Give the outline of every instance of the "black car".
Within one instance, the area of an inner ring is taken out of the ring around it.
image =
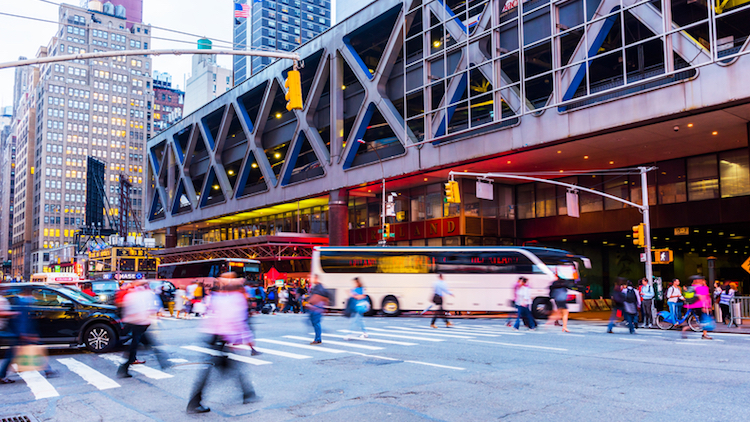
[[[116,307],[99,303],[94,299],[74,289],[59,285],[35,283],[13,283],[9,284],[0,284],[0,294],[4,296],[14,308],[21,304],[21,295],[26,296],[29,307],[29,317],[33,319],[42,343],[51,344],[70,343],[73,348],[83,344],[90,352],[101,353],[110,351],[125,338],[124,327],[116,311]]]

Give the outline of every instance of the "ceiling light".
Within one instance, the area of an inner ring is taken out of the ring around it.
[[[341,87],[342,90],[345,90],[346,88],[345,84],[344,86],[343,84]]]
[[[511,161],[509,160],[508,159],[507,164],[511,164]]]
[[[563,151],[560,150],[558,150],[557,153],[559,154]]]
[[[214,186],[213,184],[213,189],[215,190],[219,190],[220,188],[221,187],[217,184],[215,184]]]
[[[428,181],[428,178],[426,177],[422,180],[424,181]]]
[[[563,173],[565,171],[561,169],[561,170],[558,171],[561,173]]]
[[[258,167],[257,163],[253,162],[251,165],[252,168],[256,168]]]
[[[234,170],[231,170],[231,169],[227,171],[227,173],[230,177],[231,176],[235,174]]]
[[[281,154],[279,152],[275,152],[277,153],[274,153],[274,158],[278,159],[281,158]]]
[[[434,48],[439,48],[441,45],[441,41],[439,40],[434,40],[432,44]]]
[[[718,133],[717,131],[713,131],[712,134],[713,135],[715,136],[719,134]]]
[[[583,243],[588,243],[588,240],[583,240]]]
[[[688,123],[687,126],[688,128],[692,128],[693,127],[693,123]]]
[[[587,159],[590,157],[587,155],[586,155],[582,158]]]
[[[614,164],[614,161],[610,161],[609,164],[612,165]]]
[[[277,112],[275,115],[276,118],[279,119],[282,117],[282,113],[281,112]]]

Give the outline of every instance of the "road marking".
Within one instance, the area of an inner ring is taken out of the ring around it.
[[[555,333],[559,336],[570,337],[586,337],[586,336],[582,334],[566,333],[563,332],[559,333]]]
[[[465,370],[465,368],[449,366],[425,362],[406,360],[408,361],[404,361],[404,362],[417,364],[436,367],[448,369],[461,370]]]
[[[401,327],[388,327],[388,329],[372,328],[372,330],[394,333],[414,334],[428,336],[463,339],[475,338],[471,336],[465,336],[448,334],[436,333],[431,332],[428,330],[423,330],[409,329]],[[395,329],[400,331],[394,331],[394,329]]]
[[[489,344],[493,344],[512,347],[528,348],[537,349],[547,350],[560,351],[568,351],[568,349],[552,347],[540,346],[528,345],[524,345],[509,343],[489,341],[477,340],[469,340],[467,341]]]
[[[128,369],[141,374],[149,378],[154,379],[161,379],[172,378],[173,376],[164,372],[158,370],[144,365],[131,365]],[[126,361],[117,355],[109,354],[103,354],[98,356],[113,362],[118,365],[122,364]]]
[[[443,339],[427,338],[423,338],[411,336],[392,334],[376,332],[371,331],[376,329],[371,327],[367,335],[374,336],[380,336],[396,338],[407,339],[417,341],[417,340],[421,341],[438,342],[446,341]],[[350,333],[354,333],[354,331],[346,330],[336,330],[339,332]],[[386,329],[382,331],[387,331]]]
[[[419,344],[413,343],[396,341],[392,340],[374,339],[369,337],[364,339],[360,338],[357,340],[377,343],[388,344],[408,346],[414,346]],[[340,335],[323,333],[322,336],[327,337],[341,338],[343,339],[348,337],[345,335]],[[310,335],[315,334],[313,333],[309,333]]]
[[[643,342],[647,342],[647,340],[645,339],[626,338],[619,338],[620,340],[625,341]]]
[[[254,365],[272,364],[272,362],[262,360],[248,357],[231,353],[226,353],[226,356],[230,359],[237,361]],[[223,356],[225,353],[215,350],[197,346],[182,346],[183,349],[185,349],[207,354],[214,356]]]
[[[350,347],[355,348],[369,350],[382,350],[385,348],[381,347],[371,346],[358,344],[350,342],[326,341],[326,344],[330,344],[340,346]],[[287,338],[306,341],[310,342],[315,339],[311,338],[303,337],[299,336],[287,335],[282,337]]]
[[[18,374],[24,381],[34,395],[36,400],[54,397],[58,397],[59,393],[55,389],[38,371],[25,371]]]
[[[466,335],[476,337],[499,337],[501,334],[497,333],[490,334],[472,330],[464,330],[457,328],[450,327],[445,329],[449,331],[449,332],[461,335]],[[435,331],[435,329],[421,327],[423,328],[396,327],[398,326],[385,326],[388,328],[413,331],[425,332],[429,332],[431,333]],[[444,331],[440,331],[441,333]]]
[[[72,358],[61,358],[56,360],[63,364],[71,371],[82,377],[86,381],[100,390],[102,390],[120,387],[120,384],[96,370]]]
[[[454,327],[461,330],[473,332],[493,334],[503,334],[504,330],[489,328],[481,328],[473,326],[469,326],[461,324],[455,324]],[[507,328],[511,328],[509,325]],[[455,328],[451,328],[452,330]]]
[[[286,346],[318,351],[332,353],[346,353],[346,351],[337,349],[332,349],[317,345],[309,345],[287,342],[269,339],[257,339],[257,341],[264,342]]]
[[[259,348],[256,347],[256,350],[264,354],[275,355],[295,359],[308,359],[313,357],[311,356],[303,355],[275,350],[271,349]],[[234,345],[233,347],[246,350],[252,350],[251,346],[243,345]]]
[[[186,363],[190,362],[186,359],[176,358],[171,358],[167,360],[174,363],[178,363],[178,364],[182,363]]]
[[[400,359],[387,357],[375,355],[372,355],[358,352],[354,352],[352,351],[347,353],[354,354],[360,356],[368,357],[386,360],[393,361],[400,361]]]

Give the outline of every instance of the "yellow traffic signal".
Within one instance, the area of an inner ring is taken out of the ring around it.
[[[390,237],[390,224],[386,222],[384,232],[384,236],[382,237],[386,238],[386,239]]]
[[[287,90],[285,97],[287,101],[286,108],[289,111],[296,109],[300,110],[303,109],[301,86],[301,79],[299,71],[295,70],[290,70],[285,81],[285,86]]]
[[[632,227],[633,235],[633,244],[640,247],[644,247],[645,245],[644,228],[644,224],[642,223],[640,224]]]
[[[447,203],[460,203],[460,194],[458,185],[458,181],[450,181],[445,184],[445,197]]]

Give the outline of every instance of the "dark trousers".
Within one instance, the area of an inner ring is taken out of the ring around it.
[[[3,346],[8,346],[8,349],[5,349],[3,358],[4,358],[0,364],[0,379],[5,378],[7,374],[7,370],[15,355],[20,342],[20,340],[18,336],[14,334],[6,332],[0,332],[0,338],[3,338],[0,342]]]
[[[730,308],[728,304],[720,304],[722,318],[722,322],[723,322],[728,325],[727,322],[728,321],[732,322],[731,321],[731,317]]]
[[[438,309],[435,313],[431,322],[431,324],[435,324],[435,323],[439,316],[441,316],[446,323],[447,325],[449,322],[447,318],[446,312],[443,307],[442,303],[438,305]]]
[[[653,299],[643,299],[641,307],[641,311],[643,316],[643,324],[646,325],[653,324],[652,305]]]
[[[637,313],[630,313],[624,312],[625,320],[627,322],[629,330],[631,334],[635,333],[635,325],[637,321]]]
[[[524,319],[528,321],[528,325],[529,329],[534,329],[537,325],[535,320],[530,310],[527,306],[517,306],[518,313],[518,317],[515,323],[514,329],[518,329],[520,324],[520,320]]]
[[[131,341],[128,352],[127,361],[120,366],[118,373],[127,373],[129,366],[133,364],[136,360],[138,345],[143,344],[146,348],[154,351],[159,362],[163,369],[167,366],[167,364],[159,350],[154,347],[155,343],[151,335],[147,333],[148,325],[144,325],[126,324],[125,330],[131,332]]]
[[[255,396],[255,392],[249,379],[244,375],[242,371],[235,367],[233,363],[224,352],[226,342],[214,334],[209,341],[209,347],[220,352],[220,355],[212,357],[212,364],[203,369],[194,386],[188,406],[188,409],[194,409],[201,405],[202,395],[211,372],[212,368],[217,368],[225,375],[233,371],[237,375],[243,394],[243,399],[247,399]]]

